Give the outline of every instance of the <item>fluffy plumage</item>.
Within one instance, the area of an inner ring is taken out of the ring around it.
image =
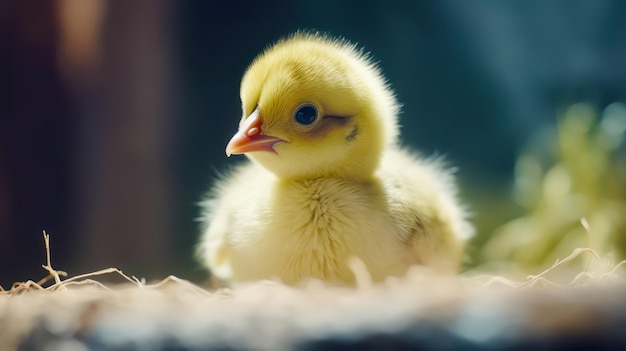
[[[244,153],[253,161],[239,166],[216,186],[204,208],[204,231],[199,247],[202,259],[216,276],[234,282],[278,278],[290,285],[307,278],[315,278],[338,284],[351,284],[355,278],[347,263],[354,256],[362,261],[376,282],[390,275],[401,276],[413,265],[425,265],[441,272],[452,273],[459,267],[464,240],[473,232],[458,201],[451,174],[437,161],[416,158],[397,146],[397,125],[398,103],[378,68],[364,53],[348,42],[316,34],[298,33],[273,45],[253,61],[242,79],[241,94],[243,114],[238,131],[227,146],[227,154]]]

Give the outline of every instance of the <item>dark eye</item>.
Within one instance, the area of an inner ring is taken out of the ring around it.
[[[295,121],[300,124],[306,126],[313,124],[316,120],[318,116],[317,109],[312,105],[303,105],[296,110],[294,117]]]

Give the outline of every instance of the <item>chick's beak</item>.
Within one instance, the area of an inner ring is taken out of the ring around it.
[[[262,121],[259,110],[255,109],[245,121],[236,134],[230,140],[226,148],[226,154],[229,158],[233,154],[242,154],[257,151],[267,151],[276,153],[274,145],[285,140],[275,137],[263,134],[261,127],[262,125]]]

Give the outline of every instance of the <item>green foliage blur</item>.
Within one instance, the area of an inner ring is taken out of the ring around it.
[[[510,198],[513,205],[505,203],[504,208],[514,208],[518,215],[509,220],[500,218],[502,224],[490,232],[480,232],[473,244],[474,265],[485,271],[505,273],[536,273],[551,266],[556,260],[565,258],[576,248],[592,248],[603,260],[576,259],[571,268],[582,269],[594,269],[593,264],[613,265],[626,258],[626,163],[624,138],[626,129],[626,104],[614,103],[600,111],[589,104],[580,103],[568,107],[557,119],[556,128],[547,128],[538,132],[521,153],[516,162],[514,183]],[[499,219],[493,217],[494,212],[476,216],[479,231]],[[495,209],[501,206],[495,201],[483,207]]]

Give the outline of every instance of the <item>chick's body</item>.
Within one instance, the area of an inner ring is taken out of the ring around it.
[[[316,278],[335,283],[351,283],[356,279],[347,262],[353,257],[361,260],[374,280],[379,282],[389,275],[400,276],[412,265],[425,265],[442,272],[453,272],[458,268],[464,239],[472,232],[457,201],[451,175],[437,161],[418,159],[396,146],[397,103],[375,65],[349,43],[313,34],[297,34],[276,44],[256,59],[245,74],[241,89],[243,112],[240,128],[227,147],[227,153],[245,153],[254,161],[237,167],[230,176],[219,183],[205,206],[205,230],[199,247],[203,259],[214,274],[226,280],[243,281],[277,278],[292,285],[306,278]]]

